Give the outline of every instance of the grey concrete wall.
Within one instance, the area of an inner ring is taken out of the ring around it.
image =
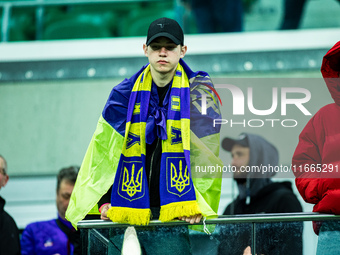
[[[71,165],[80,165],[97,123],[99,117],[110,92],[116,81],[100,80],[92,81],[78,80],[76,81],[62,81],[30,82],[0,85],[0,117],[1,121],[0,134],[0,152],[8,160],[9,175],[38,175],[55,174],[63,167]]]

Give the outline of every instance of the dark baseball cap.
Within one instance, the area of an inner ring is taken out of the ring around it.
[[[151,23],[149,27],[147,36],[146,45],[148,45],[155,39],[162,36],[166,37],[170,39],[177,45],[184,45],[184,36],[183,31],[179,24],[174,20],[169,18],[164,17],[156,20]]]
[[[231,151],[233,146],[236,144],[238,144],[244,147],[249,147],[248,139],[246,135],[244,134],[240,134],[238,138],[234,139],[230,138],[224,138],[222,142],[222,148],[227,151]]]

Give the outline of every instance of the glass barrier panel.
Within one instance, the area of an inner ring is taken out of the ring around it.
[[[101,221],[107,226],[93,224],[87,227],[81,227],[82,248],[83,254],[93,255],[102,254],[180,254],[207,255],[266,254],[280,254],[305,255],[315,254],[317,245],[318,237],[313,230],[313,221],[309,220],[281,220],[273,215],[269,218],[264,217],[260,220],[253,218],[248,221],[247,217],[235,218],[221,218],[194,225],[189,225],[185,222],[175,221],[165,224],[158,221],[152,223],[148,226],[130,226]],[[327,219],[322,226],[324,231],[327,235],[336,233],[331,231],[340,230],[340,222]],[[128,251],[133,253],[125,253]]]
[[[115,249],[114,245],[110,242],[108,238],[109,236],[109,229],[107,228],[104,228],[100,229],[83,229],[80,231],[81,235],[81,245],[82,253],[80,254],[102,255],[107,255],[111,254],[110,251]]]
[[[251,243],[252,237],[253,227],[251,223],[221,224],[213,225],[215,224],[207,224],[207,228],[213,230],[210,235],[204,232],[193,231],[190,232],[190,238],[192,250],[192,254],[198,255],[202,255],[209,254],[207,255],[226,254],[243,254],[244,249]]]
[[[337,249],[340,241],[340,221],[332,219],[340,217],[333,215],[327,215],[323,218],[315,214],[306,215],[302,213],[292,215],[287,218],[275,215],[254,217],[222,217],[215,220],[209,220],[196,225],[189,225],[185,222],[175,221],[166,224],[153,220],[149,226],[130,226],[101,221],[99,225],[94,224],[84,227],[80,227],[83,255],[112,254],[163,254],[223,255],[278,254],[303,255],[316,254],[316,249]],[[315,229],[320,229],[319,235],[315,235]],[[339,240],[338,242],[328,240]]]
[[[266,223],[258,223],[254,224],[254,237],[256,241],[255,244],[255,254],[293,254],[300,255],[302,254],[303,244],[302,240],[303,236],[303,222],[268,222]]]

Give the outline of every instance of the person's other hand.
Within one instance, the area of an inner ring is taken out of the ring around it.
[[[179,220],[185,221],[191,224],[198,223],[199,223],[202,218],[202,215],[200,214],[199,214],[192,216],[188,217],[184,216],[182,217],[178,217]]]
[[[250,246],[246,247],[246,248],[243,253],[243,255],[251,255],[251,247]]]
[[[249,246],[247,247],[246,247],[245,251],[244,249],[243,255],[252,255],[251,252],[251,247]],[[263,254],[262,254],[260,255],[265,255]]]
[[[111,205],[110,203],[103,205],[103,207],[101,209],[101,219],[104,220],[109,220],[109,218],[107,216],[107,211],[110,209]]]

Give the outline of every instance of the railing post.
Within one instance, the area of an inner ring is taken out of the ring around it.
[[[87,246],[83,245],[82,246],[82,255],[88,255],[90,254],[91,246],[92,245],[88,244],[89,240],[91,240],[91,229],[88,229],[87,232],[87,238],[86,242]],[[84,253],[84,249],[85,251],[87,253]]]
[[[4,42],[10,41],[9,40],[9,25],[11,9],[11,5],[10,3],[6,3],[3,7],[2,27],[2,37],[1,41]]]
[[[251,254],[256,254],[256,224],[255,222],[251,224],[253,225],[252,228],[252,241],[251,250]]]
[[[34,39],[39,40],[41,40],[42,39],[43,29],[44,14],[45,8],[41,5],[36,8],[36,38]]]

